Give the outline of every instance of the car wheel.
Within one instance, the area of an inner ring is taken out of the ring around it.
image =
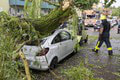
[[[88,34],[85,40],[84,40],[86,44],[88,41]]]
[[[54,58],[53,59],[51,62],[50,66],[50,70],[52,70],[56,67],[58,62],[58,58],[56,57]]]

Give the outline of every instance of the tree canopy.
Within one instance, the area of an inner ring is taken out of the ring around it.
[[[120,7],[117,8],[113,7],[111,8],[112,12],[112,16],[118,16],[120,19]]]
[[[75,0],[74,2],[75,6],[77,6],[79,8],[84,10],[85,9],[90,9],[93,5],[94,3],[98,3],[100,1],[98,0]]]
[[[116,3],[116,0],[104,0],[105,9],[106,8],[107,8],[111,6],[115,1]]]

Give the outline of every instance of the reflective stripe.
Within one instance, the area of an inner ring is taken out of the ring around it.
[[[81,36],[77,36],[77,40],[79,43],[82,37]]]
[[[100,18],[100,20],[104,20],[107,19],[105,15],[101,15]]]
[[[96,46],[95,49],[99,50],[100,48]]]
[[[109,50],[112,50],[111,46],[110,48],[106,48]]]
[[[99,40],[96,46],[97,48],[99,46],[100,42]]]
[[[97,46],[99,46],[100,42],[101,41],[98,41],[96,47],[95,46],[95,51],[101,49]]]

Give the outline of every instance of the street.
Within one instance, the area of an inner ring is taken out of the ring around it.
[[[56,76],[63,77],[63,76],[66,77],[62,74],[62,70],[67,69],[68,69],[73,66],[78,66],[80,65],[80,61],[85,61],[83,62],[87,64],[86,68],[87,67],[93,71],[95,75],[93,76],[99,78],[103,78],[105,80],[120,80],[120,47],[119,49],[120,43],[120,34],[117,34],[117,29],[116,27],[112,29],[111,30],[111,36],[110,40],[112,45],[114,54],[113,55],[112,57],[108,56],[106,45],[104,43],[102,46],[99,53],[97,54],[91,51],[93,50],[90,49],[94,48],[97,40],[98,32],[94,32],[93,28],[89,28],[87,32],[88,32],[89,36],[89,40],[87,44],[82,45],[78,53],[74,54],[73,54],[69,56],[59,63],[57,68],[52,71],[56,74],[55,75],[51,73],[46,71],[44,72],[42,71],[32,70],[33,75],[34,75],[36,80],[57,80],[56,77]],[[86,60],[87,57],[87,62]]]

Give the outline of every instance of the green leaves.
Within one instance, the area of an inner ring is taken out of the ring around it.
[[[91,8],[94,3],[98,3],[100,1],[98,0],[75,0],[74,3],[76,6],[84,10],[85,9],[91,9]],[[111,6],[116,0],[104,0],[105,9],[106,8],[107,8]]]
[[[120,17],[120,7],[116,8],[111,8],[112,12],[112,16],[116,16]]]
[[[19,62],[13,61],[12,58],[15,54],[13,54],[13,52],[15,49],[15,44],[14,46],[15,40],[14,41],[13,37],[10,37],[13,35],[9,36],[8,36],[7,32],[9,32],[7,30],[3,29],[2,30],[0,26],[0,80],[23,80],[21,79],[25,76],[20,74],[22,73],[18,73],[21,71],[18,70],[19,64],[18,66]]]
[[[94,74],[90,69],[86,68],[84,64],[83,63],[82,61],[81,64],[79,66],[73,67],[72,67],[69,69],[64,70],[63,73],[67,76],[67,80],[102,80],[104,79],[94,78]]]
[[[78,8],[79,6],[79,8],[84,10],[85,9],[90,9],[94,3],[98,3],[100,1],[98,0],[75,0],[74,3]]]
[[[41,4],[42,0],[32,0],[30,3],[30,0],[25,0],[24,11],[25,17],[29,18],[33,18],[31,19],[36,18],[40,18],[41,16]]]
[[[115,1],[116,3],[116,0],[104,0],[105,2],[104,1],[105,8],[107,8],[111,6]]]
[[[3,12],[1,12],[0,15],[0,65],[1,63],[0,68],[0,80],[24,80],[23,78],[25,77],[24,73],[21,72],[19,68],[21,65],[19,61],[17,61],[13,60],[13,57],[18,54],[13,51],[15,51],[19,48],[20,44],[30,39],[35,40],[33,39],[38,39],[38,36],[39,34],[30,23],[23,19],[23,20],[20,19],[16,17],[12,17]]]

